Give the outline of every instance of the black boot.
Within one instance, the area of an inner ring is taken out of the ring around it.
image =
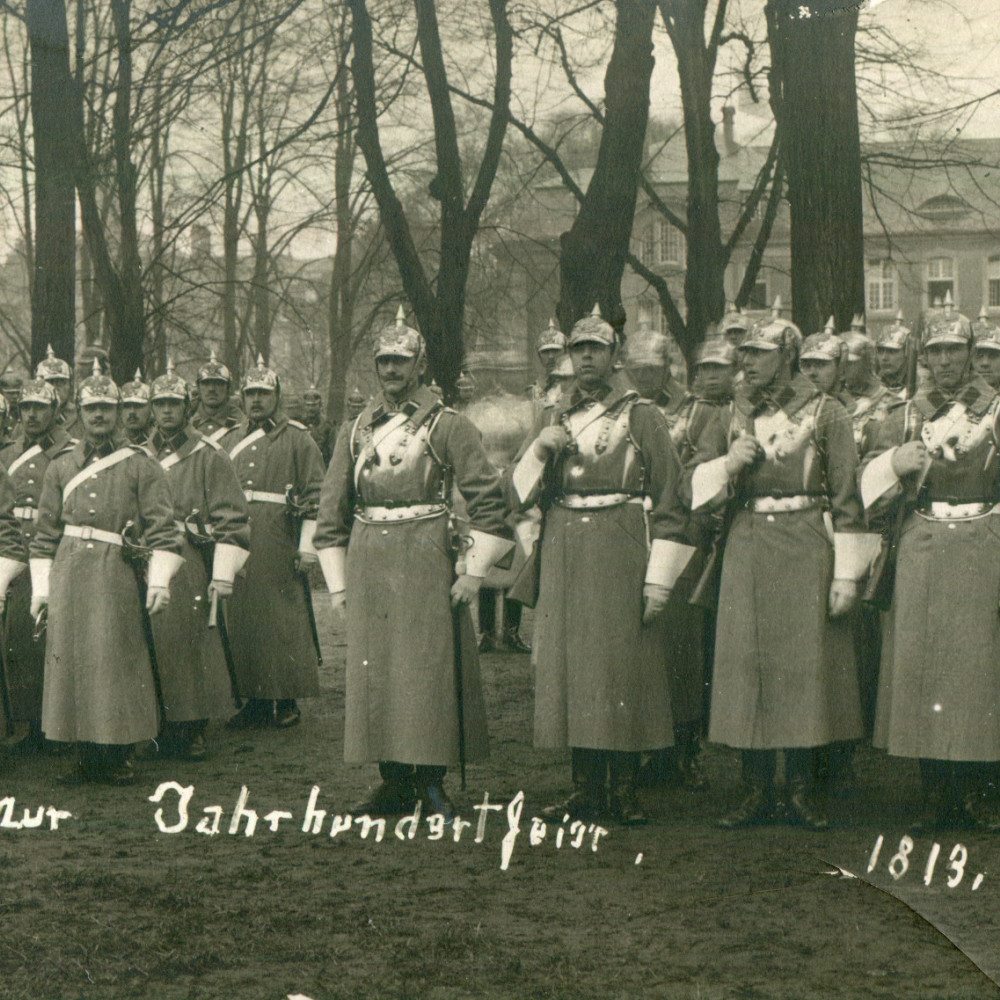
[[[767,823],[774,819],[776,803],[774,784],[776,765],[776,750],[743,750],[742,755],[743,778],[748,790],[746,796],[737,808],[719,820],[718,825],[724,828],[731,829]]]
[[[269,725],[273,718],[274,702],[264,699],[250,698],[245,701],[244,706],[239,712],[227,721],[226,728],[231,729],[262,728]]]
[[[647,752],[643,755],[637,778],[638,787],[649,788],[666,788],[679,787],[682,783],[683,778],[680,763],[680,754],[677,747],[669,747]]]
[[[922,790],[922,798],[920,812],[910,826],[915,832],[928,833],[940,829],[957,827],[964,824],[964,817],[961,811],[961,797],[958,790],[954,788],[955,778],[951,762],[942,760],[921,758],[919,762]]]
[[[675,726],[675,751],[680,784],[689,791],[705,791],[708,787],[708,781],[701,768],[700,761],[701,743],[699,733],[700,726],[696,724],[692,726]]]
[[[381,761],[378,766],[382,782],[366,799],[354,805],[351,811],[357,815],[366,814],[374,816],[396,815],[406,812],[413,808],[416,802],[415,774],[413,765],[404,764],[392,761]]]
[[[542,818],[554,822],[561,822],[568,813],[569,818],[588,822],[602,817],[608,813],[607,779],[607,756],[604,751],[573,747],[572,754],[573,793],[563,802],[542,809]]]
[[[301,719],[301,713],[298,707],[295,699],[283,699],[275,702],[274,721],[274,725],[279,728],[289,728],[299,723]]]
[[[830,823],[826,814],[825,788],[818,786],[815,780],[816,766],[813,749],[794,748],[785,750],[786,776],[786,787],[785,810],[788,821],[794,825],[800,825],[812,830],[826,830]]]
[[[639,801],[636,790],[639,767],[639,753],[614,751],[608,753],[610,778],[609,810],[613,818],[624,825],[640,825],[646,823],[646,815]]]
[[[418,765],[415,770],[415,788],[416,794],[420,801],[424,815],[443,814],[446,823],[450,823],[454,820],[455,812],[454,807],[445,791],[443,783],[447,767],[439,766]]]
[[[1000,832],[1000,765],[996,762],[983,762],[967,765],[967,779],[965,792],[963,796],[963,810],[970,826],[981,831],[993,833]]]
[[[31,720],[27,734],[21,739],[8,747],[7,752],[12,756],[21,757],[34,756],[43,752],[45,748],[45,740],[42,733],[40,720]]]

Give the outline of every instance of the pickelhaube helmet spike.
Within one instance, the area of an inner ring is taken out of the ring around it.
[[[946,290],[943,302],[945,309],[950,312],[952,309],[954,304],[952,296],[950,289]]]
[[[988,321],[989,316],[987,308],[984,302],[981,308],[979,313],[977,319],[984,322]]]
[[[98,376],[102,374],[99,358],[96,355],[93,360],[92,369],[92,376]],[[140,377],[137,370],[137,379]]]
[[[902,309],[898,309],[895,319],[898,324],[902,325],[904,321],[904,315]]]
[[[50,360],[55,359],[55,354],[52,347],[50,343],[46,347],[46,358]]]
[[[599,303],[595,301],[594,305],[590,313],[591,317],[599,319],[603,319]]]
[[[834,316],[830,315],[825,325],[824,330],[825,333],[836,333],[836,325]]]
[[[406,316],[404,308],[402,304],[399,304],[395,318],[395,325],[398,327],[402,327],[406,325],[405,322]]]
[[[134,375],[134,380],[138,382],[138,381],[142,381],[142,376],[141,371],[138,366]],[[98,361],[95,357],[95,363]]]
[[[773,317],[779,317],[783,306],[782,300],[780,294],[779,294],[774,297],[771,312]]]
[[[169,356],[167,357],[165,374],[170,375],[174,375],[174,366],[172,357]]]

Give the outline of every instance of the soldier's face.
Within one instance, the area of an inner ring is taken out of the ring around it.
[[[44,434],[51,426],[55,418],[56,409],[54,405],[39,402],[29,401],[20,406],[19,411],[23,427],[27,437],[34,438]]]
[[[613,362],[613,348],[606,344],[586,341],[570,347],[570,355],[575,375],[579,383],[584,390],[595,388],[607,379],[611,374]]]
[[[699,365],[696,369],[696,376],[698,391],[703,395],[711,399],[720,398],[731,394],[735,368],[730,365],[708,363]]]
[[[110,403],[90,403],[79,406],[80,416],[87,438],[92,441],[106,439],[113,432],[118,420],[119,408],[118,404]]]
[[[746,382],[749,388],[762,388],[771,384],[782,370],[784,365],[783,352],[779,349],[771,349],[753,347],[742,349],[739,353],[741,360]]]
[[[420,376],[425,366],[420,358],[397,355],[384,355],[376,358],[376,373],[385,396],[390,400],[405,398],[408,393],[418,385]]]
[[[59,402],[59,406],[62,407],[69,401],[72,391],[72,382],[68,379],[53,379],[48,382],[55,391]]]
[[[122,405],[122,423],[125,430],[136,431],[146,428],[150,421],[150,409],[149,404],[127,402]]]
[[[901,349],[896,349],[879,346],[876,350],[877,362],[880,376],[891,380],[902,375],[905,362],[905,351]]]
[[[172,435],[183,427],[186,417],[186,404],[184,400],[165,398],[156,400],[151,404],[153,419],[157,428],[166,435]]]
[[[941,343],[928,346],[924,353],[926,364],[936,385],[943,390],[952,390],[961,385],[969,368],[970,352],[969,348],[963,344]]]
[[[723,331],[723,334],[728,343],[735,348],[740,348],[747,337],[747,330],[739,327],[731,327]]]
[[[210,380],[198,382],[198,388],[200,399],[209,409],[220,408],[228,400],[229,394],[228,383],[223,381]]]
[[[261,388],[252,388],[244,391],[244,397],[247,415],[254,420],[263,420],[272,416],[276,412],[278,399],[274,391]]]
[[[854,359],[848,359],[844,364],[844,381],[847,386],[852,389],[862,389],[868,379],[869,373],[869,362],[864,358],[856,358]]]
[[[557,365],[563,354],[562,350],[550,349],[538,351],[538,355],[545,374],[550,374]]]
[[[311,418],[315,418],[319,417],[321,410],[321,399],[311,398],[304,399],[304,411],[307,417]]]
[[[976,349],[973,363],[975,372],[983,378],[993,388],[1000,386],[1000,351],[991,349]]]
[[[819,391],[826,393],[832,393],[836,387],[838,368],[837,363],[831,360],[809,358],[800,360],[800,369]]]

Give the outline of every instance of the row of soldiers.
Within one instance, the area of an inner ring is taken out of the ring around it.
[[[920,823],[970,823],[997,829],[996,763],[1000,758],[1000,615],[1000,537],[991,520],[1000,492],[997,428],[1000,394],[971,369],[976,351],[992,350],[967,319],[945,308],[923,323],[919,386],[906,376],[916,337],[899,323],[874,345],[860,330],[842,338],[828,330],[809,340],[779,314],[753,324],[728,316],[721,337],[702,346],[689,393],[669,377],[644,387],[641,352],[630,350],[628,375],[620,369],[619,334],[596,313],[579,321],[564,341],[574,376],[561,386],[542,384],[535,425],[503,476],[491,468],[474,427],[421,385],[427,357],[421,336],[401,321],[377,339],[374,362],[382,391],[340,435],[321,495],[315,543],[335,608],[345,615],[348,638],[345,755],[349,761],[379,761],[382,782],[359,808],[381,813],[409,809],[417,799],[433,810],[451,811],[442,780],[448,767],[481,757],[486,747],[482,693],[466,610],[490,566],[507,555],[510,511],[516,515],[535,582],[520,594],[536,607],[533,650],[536,746],[571,748],[573,792],[544,815],[641,823],[645,815],[637,793],[641,755],[698,743],[707,618],[695,607],[717,586],[708,739],[742,750],[746,796],[720,823],[731,828],[783,818],[817,830],[828,825],[822,776],[835,748],[855,743],[866,734],[861,681],[877,692],[873,742],[893,755],[918,759],[926,791]],[[836,338],[839,377],[821,389],[808,376],[832,338]],[[856,659],[866,631],[885,636],[880,664]],[[451,510],[456,489],[464,501],[467,530],[455,531]],[[784,789],[777,782],[778,750],[784,752]],[[889,589],[888,611],[878,610],[878,592]]]
[[[75,745],[79,754],[67,781],[133,782],[132,747],[153,739],[153,753],[200,761],[206,754],[204,733],[209,719],[231,717],[231,726],[294,726],[300,719],[297,698],[318,695],[319,650],[306,573],[317,557],[311,543],[324,465],[320,450],[305,426],[281,415],[279,377],[261,361],[241,382],[241,407],[231,404],[229,371],[213,357],[198,373],[199,407],[192,412],[189,386],[170,370],[147,386],[138,381],[120,387],[98,370],[79,384],[72,415],[62,402],[71,377],[67,363],[50,355],[19,393],[17,434],[0,453],[0,594],[9,590],[4,625],[3,703],[8,723],[28,722],[28,735],[14,750],[26,754],[50,744]]]

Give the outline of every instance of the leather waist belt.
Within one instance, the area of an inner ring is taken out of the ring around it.
[[[571,509],[596,509],[621,505],[627,503],[642,503],[645,498],[625,493],[596,493],[594,494],[566,494],[556,500],[559,505]]]
[[[794,495],[782,497],[757,497],[748,499],[745,505],[748,510],[757,513],[782,513],[806,510],[819,506],[822,498],[814,495]]]
[[[399,522],[434,517],[446,512],[448,508],[444,503],[421,503],[423,504],[403,505],[390,507],[382,506],[364,506],[358,509],[355,516],[360,520],[374,523]]]
[[[244,490],[244,495],[247,502],[262,502],[286,505],[286,498],[284,494],[254,490]]]
[[[965,520],[983,516],[993,513],[997,508],[990,502],[980,502],[952,503],[944,501],[933,501],[915,511],[919,516],[932,520]]]
[[[37,520],[38,514],[37,508],[22,506],[15,506],[13,509],[13,516],[18,519],[23,520],[29,520],[33,521]]]
[[[64,536],[79,538],[83,540],[94,540],[117,546],[123,546],[123,537],[119,534],[87,526],[65,525],[64,530]]]

